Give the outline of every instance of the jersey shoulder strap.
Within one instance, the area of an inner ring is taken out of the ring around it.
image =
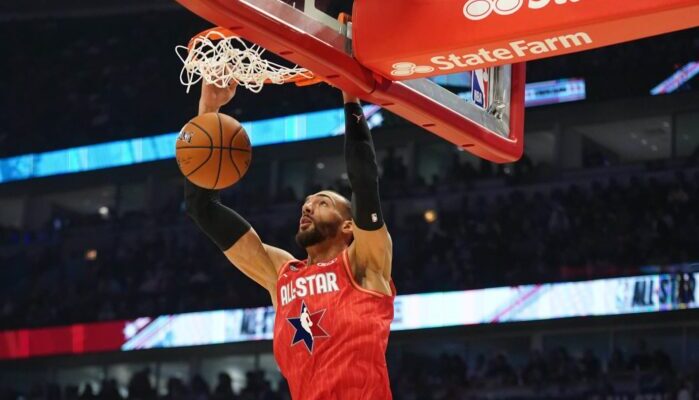
[[[287,271],[289,267],[292,263],[296,263],[300,261],[299,260],[293,259],[290,260],[285,262],[278,271],[278,280],[282,275],[283,273]]]

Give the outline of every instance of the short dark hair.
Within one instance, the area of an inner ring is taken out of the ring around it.
[[[331,190],[325,190],[323,191],[332,193],[340,200],[338,205],[338,209],[345,220],[353,218],[352,214],[351,203],[348,199],[339,193],[335,191]]]
[[[345,220],[349,220],[353,219],[351,202],[345,197],[339,193],[333,190],[322,190],[314,194],[306,197],[306,201],[310,197],[315,195],[319,195],[323,194],[324,196],[332,198],[337,210]]]

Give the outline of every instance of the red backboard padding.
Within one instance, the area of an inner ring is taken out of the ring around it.
[[[394,80],[419,78],[561,55],[614,44],[683,29],[699,26],[699,0],[430,0],[355,0],[353,4],[353,40],[354,56],[364,66]],[[407,62],[435,69],[408,76],[392,76],[393,64]]]

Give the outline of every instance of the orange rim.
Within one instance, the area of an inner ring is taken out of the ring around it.
[[[187,45],[188,51],[191,50],[195,40],[198,39],[204,38],[213,33],[217,33],[223,38],[239,37],[234,31],[227,28],[221,27],[214,27],[209,29],[208,29],[201,32],[192,37]],[[323,82],[321,78],[317,77],[310,70],[306,74],[311,76],[292,75],[283,79],[283,83],[294,83],[300,87],[308,86]],[[263,84],[271,84],[273,83],[270,79],[266,79]]]
[[[214,27],[203,31],[197,34],[191,38],[187,46],[188,50],[191,50],[195,40],[207,37],[211,33],[217,33],[223,38],[227,38],[239,36],[232,31],[226,28],[220,27]]]

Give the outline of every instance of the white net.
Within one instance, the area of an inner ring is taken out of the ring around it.
[[[188,46],[176,46],[175,50],[183,65],[180,75],[180,82],[189,89],[203,79],[208,83],[224,89],[233,79],[240,85],[256,93],[260,92],[265,83],[282,84],[291,80],[296,80],[300,78],[313,79],[313,74],[306,69],[296,66],[289,68],[261,58],[266,49],[256,45],[249,46],[242,40],[236,36],[229,37],[213,29],[202,36],[195,37]]]

